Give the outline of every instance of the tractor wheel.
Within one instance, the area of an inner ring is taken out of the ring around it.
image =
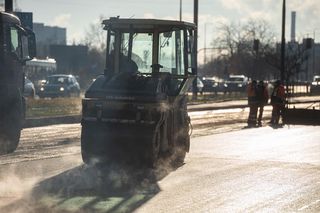
[[[20,137],[22,125],[22,114],[23,116],[21,100],[12,105],[10,112],[6,113],[4,116],[3,121],[3,125],[0,130],[0,154],[6,154],[11,153],[15,151],[18,145]]]
[[[160,131],[157,131],[153,134],[151,142],[149,143],[147,147],[148,147],[146,152],[147,156],[147,166],[151,168],[155,168],[157,165],[159,159],[160,151],[160,144],[161,142]]]
[[[172,162],[174,166],[179,166],[183,164],[185,157],[189,147],[188,148],[190,141],[190,137],[188,133],[187,129],[184,129],[183,133],[177,137],[174,148],[172,158]]]
[[[107,163],[108,159],[108,155],[104,152],[106,149],[106,144],[104,143],[107,138],[105,136],[103,128],[98,124],[87,124],[82,126],[81,137],[81,153],[83,161],[86,164],[92,164],[90,165],[98,164],[102,164]]]
[[[81,153],[83,161],[86,164],[92,164],[94,159],[93,157],[92,150],[93,148],[91,144],[93,139],[93,128],[91,128],[88,126],[82,126],[81,137]]]

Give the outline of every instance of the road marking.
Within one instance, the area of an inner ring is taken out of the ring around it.
[[[319,200],[315,200],[317,201],[311,203],[308,205],[303,206],[302,208],[298,209],[298,211],[302,211],[312,206],[318,204],[316,203],[320,203],[320,198]]]

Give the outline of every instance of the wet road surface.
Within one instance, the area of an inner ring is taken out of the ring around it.
[[[161,212],[320,212],[320,127],[292,126],[286,126],[277,130],[267,126],[260,128],[244,129],[247,112],[239,109],[213,113],[209,112],[195,113],[191,114],[194,129],[191,144],[191,152],[186,156],[185,164],[178,167],[173,167],[164,162],[157,170],[152,170],[116,165],[108,165],[101,167],[89,167],[82,164],[80,153],[80,124],[62,125],[25,129],[17,152],[7,156],[0,156],[0,212]]]

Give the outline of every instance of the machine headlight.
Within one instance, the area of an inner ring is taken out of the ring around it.
[[[42,87],[41,86],[40,91],[44,91],[44,87]]]
[[[312,82],[313,87],[314,86],[318,85],[318,82]]]
[[[238,87],[243,87],[243,85],[242,84],[238,84]]]
[[[65,90],[64,87],[60,87],[60,91],[63,92]]]

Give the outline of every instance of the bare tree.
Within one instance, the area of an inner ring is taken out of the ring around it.
[[[105,19],[104,16],[100,15],[98,23],[94,23],[90,24],[88,28],[85,33],[85,35],[83,43],[84,43],[91,49],[95,49],[99,51],[104,51],[106,47],[106,31],[104,30],[103,29],[102,21]]]
[[[102,22],[105,18],[101,15],[98,22],[90,24],[85,33],[85,36],[82,42],[85,45],[89,47],[88,56],[89,65],[87,70],[82,73],[82,78],[86,79],[86,83],[87,85],[91,84],[92,80],[93,79],[104,72],[105,63],[106,41],[106,32],[103,28]]]
[[[264,79],[266,70],[269,69],[268,64],[264,60],[265,55],[266,55],[273,51],[275,47],[274,37],[275,34],[272,29],[273,29],[267,21],[263,20],[250,20],[244,24],[237,24],[233,23],[229,24],[222,24],[217,28],[219,36],[213,41],[213,45],[218,49],[225,50],[223,56],[216,58],[221,63],[215,63],[220,65],[223,60],[227,64],[224,66],[226,70],[224,75],[229,74],[244,74],[251,77]],[[258,45],[254,48],[254,41],[258,41]]]

